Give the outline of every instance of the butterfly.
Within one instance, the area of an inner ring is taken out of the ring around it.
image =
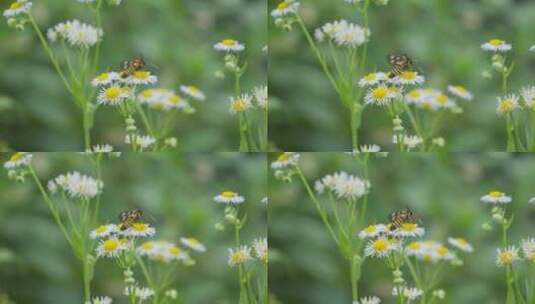
[[[402,72],[407,71],[412,68],[412,67],[414,63],[413,61],[408,55],[404,54],[394,55],[396,54],[391,54],[387,56],[387,59],[392,68],[391,72],[387,73],[389,78],[393,78],[396,76],[400,75]]]

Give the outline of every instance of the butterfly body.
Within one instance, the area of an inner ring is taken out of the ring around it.
[[[408,55],[404,54],[391,54],[387,56],[388,61],[392,69],[390,73],[389,71],[388,77],[390,78],[394,78],[394,77],[399,75],[405,71],[407,71],[411,69],[414,63],[413,61]]]
[[[144,69],[146,65],[145,61],[142,56],[137,56],[130,60],[127,60],[123,61],[122,66],[122,70],[120,74],[121,78],[126,78],[130,76],[135,72]]]
[[[416,218],[416,217],[413,211],[409,208],[405,208],[391,213],[390,215],[390,219],[389,230],[392,231],[399,228],[405,223],[410,223],[415,222]]]
[[[127,229],[132,226],[135,222],[139,221],[143,216],[143,211],[139,209],[131,209],[133,210],[129,210],[121,212],[119,216],[120,223],[119,226],[120,230],[123,231]]]

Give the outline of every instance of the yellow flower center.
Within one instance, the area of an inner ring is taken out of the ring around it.
[[[103,73],[97,77],[97,80],[100,81],[106,81],[109,77],[109,73]]]
[[[10,9],[14,10],[19,9],[22,7],[22,3],[21,3],[17,1],[14,2],[10,5]]]
[[[490,196],[494,198],[498,198],[502,196],[503,194],[502,192],[498,191],[492,191],[489,193],[489,197]]]
[[[111,87],[105,90],[105,95],[107,99],[114,99],[118,98],[122,91],[122,89],[118,87]]]
[[[13,154],[10,159],[10,161],[17,161],[21,160],[24,155],[24,153],[20,152],[16,152],[18,153]]]
[[[133,230],[138,232],[142,232],[146,230],[147,230],[148,226],[147,224],[143,223],[134,223],[132,226],[132,228]]]
[[[246,110],[247,109],[247,105],[246,101],[242,99],[239,99],[235,101],[232,106],[235,112],[241,112]]]
[[[501,101],[500,106],[501,111],[504,112],[511,111],[513,108],[513,104],[512,100],[508,99],[505,99]]]
[[[448,97],[444,94],[440,94],[437,98],[437,102],[443,105],[447,103],[448,99]]]
[[[237,44],[237,41],[233,39],[224,39],[222,42],[222,44],[228,46],[232,46]]]
[[[150,74],[148,71],[135,71],[133,75],[136,78],[144,80],[148,78],[149,78]]]
[[[500,260],[501,264],[510,264],[513,262],[514,258],[514,256],[512,252],[508,251],[501,253],[499,257],[499,262]]]
[[[401,228],[402,230],[412,232],[416,230],[417,226],[417,224],[411,223],[403,223]]]
[[[150,250],[154,248],[154,243],[150,241],[148,242],[146,242],[142,244],[142,248],[146,250]]]
[[[112,252],[116,250],[119,246],[119,241],[115,239],[109,239],[111,240],[106,240],[103,245],[103,247],[104,251],[108,252]]]
[[[437,250],[437,254],[442,257],[448,254],[449,251],[446,247],[441,245]]]
[[[374,89],[372,93],[373,98],[379,100],[381,99],[384,99],[387,95],[389,91],[388,88],[384,87],[379,87],[375,89]]]
[[[195,86],[188,86],[188,88],[193,94],[194,92],[194,94],[199,92],[200,90]]]
[[[170,98],[170,102],[173,104],[177,104],[181,103],[182,100],[180,96],[176,95],[172,95]]]
[[[412,80],[416,78],[417,74],[416,72],[410,71],[403,71],[400,76],[402,78],[408,80]]]
[[[149,89],[142,91],[141,95],[146,98],[149,98],[153,96],[154,92],[152,89]]]
[[[413,98],[419,98],[421,96],[421,92],[418,90],[413,90],[409,92],[408,95]]]
[[[234,252],[231,257],[231,260],[233,264],[238,264],[242,263],[245,259],[245,254],[240,250],[235,252]]]
[[[103,225],[99,226],[99,227],[95,229],[95,231],[97,234],[101,234],[107,231],[107,226]]]
[[[461,238],[457,238],[456,240],[459,244],[460,246],[464,246],[468,245],[468,243],[465,239]]]
[[[374,233],[377,229],[378,228],[374,225],[371,225],[367,227],[367,229],[366,227],[364,231],[368,234]]]
[[[383,252],[387,250],[388,250],[390,244],[389,241],[388,241],[384,239],[381,239],[377,240],[373,243],[372,248],[377,252]]]
[[[237,195],[235,192],[229,191],[225,191],[221,193],[221,197],[222,196],[226,198],[232,198]]]
[[[288,8],[289,6],[289,4],[285,1],[284,1],[280,3],[279,4],[277,7],[278,10],[283,10]]]
[[[287,153],[283,153],[278,157],[277,161],[282,161],[280,162],[288,161],[289,159],[289,157]]]
[[[498,39],[492,39],[489,41],[489,45],[490,44],[493,46],[499,46],[505,43],[505,41]]]
[[[173,247],[169,249],[170,254],[174,256],[178,256],[182,251],[181,249],[175,246],[173,246]]]
[[[371,73],[367,75],[363,78],[367,81],[372,81],[376,80],[376,73]]]
[[[461,93],[465,93],[467,92],[466,88],[463,88],[465,87],[458,85],[460,86],[457,86],[453,87]]]
[[[422,247],[421,246],[420,242],[413,242],[409,244],[408,248],[412,250],[418,250]]]
[[[200,243],[197,239],[191,238],[187,239],[187,240],[190,244],[191,245],[193,246],[200,245]]]

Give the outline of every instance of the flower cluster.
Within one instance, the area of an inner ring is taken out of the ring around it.
[[[254,239],[252,246],[244,245],[234,248],[229,248],[228,253],[229,251],[228,260],[228,265],[232,267],[238,266],[252,260],[257,259],[263,263],[267,264],[268,260],[268,246],[266,238]]]
[[[94,27],[88,24],[75,20],[69,20],[58,24],[52,28],[48,29],[47,34],[48,39],[52,42],[65,41],[73,47],[88,48],[94,45],[100,41],[103,35],[102,29]]]
[[[93,198],[101,193],[103,186],[103,182],[86,175],[83,175],[76,171],[60,175],[53,179],[48,182],[48,189],[51,193],[55,193],[61,191],[69,195],[70,197],[88,200]]]
[[[326,191],[330,191],[335,194],[338,198],[343,199],[350,200],[354,200],[358,199],[367,194],[371,186],[370,182],[361,178],[347,173],[343,171],[327,175],[320,179],[315,182],[315,188],[319,195]]]
[[[169,111],[173,109],[181,110],[187,113],[194,113],[195,111],[193,107],[189,103],[189,102],[179,95],[177,95],[174,91],[166,89],[146,89],[139,94],[137,98],[141,104],[147,105],[149,108],[160,111]],[[197,91],[202,94],[201,90]]]
[[[31,171],[28,170],[32,159],[34,155],[26,152],[16,152],[10,156],[9,160],[4,163],[4,167],[8,172],[8,177],[14,180],[24,182],[26,174],[27,174]]]
[[[300,153],[290,152],[283,152],[278,156],[276,160],[271,163],[271,169],[274,170],[274,176],[279,179],[287,181],[290,181],[292,177],[296,172],[296,169],[298,165],[300,157]]]
[[[267,110],[267,104],[268,100],[267,93],[267,86],[261,86],[263,87],[258,87],[253,90],[252,94],[242,94],[238,96],[230,97],[230,105],[229,110],[231,114],[236,114],[240,113],[245,112],[256,107],[263,110]]]
[[[321,27],[316,29],[314,34],[317,41],[320,42],[327,41],[336,43],[337,45],[351,48],[355,48],[360,46],[367,42],[370,35],[370,30],[342,19],[327,23]]]

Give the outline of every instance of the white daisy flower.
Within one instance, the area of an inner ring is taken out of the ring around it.
[[[104,86],[109,85],[116,81],[117,81],[121,78],[120,77],[119,73],[115,72],[105,72],[96,77],[91,81],[91,85],[95,87],[100,86]]]
[[[157,262],[169,263],[173,261],[187,261],[191,259],[189,255],[182,249],[174,244],[167,241],[160,240],[158,241],[151,241],[145,242],[140,246],[136,248],[137,254],[141,256],[146,256],[150,259]]]
[[[171,90],[158,88],[159,89],[148,89],[144,90],[138,95],[138,99],[141,104],[145,104],[150,108],[154,110],[161,111],[168,111],[174,109],[184,110],[187,113],[189,109],[193,109],[188,102]]]
[[[332,40],[338,32],[343,31],[349,24],[347,21],[342,19],[343,20],[338,20],[331,22],[327,23],[321,27],[321,29],[327,38],[331,39]]]
[[[369,241],[369,242],[365,249],[365,255],[375,257],[382,258],[387,257],[391,252],[399,250],[399,244],[397,241],[384,238],[379,238],[374,240]]]
[[[141,70],[133,72],[131,76],[129,76],[124,79],[122,79],[122,82],[126,84],[135,86],[140,85],[144,85],[155,84],[158,80],[157,76],[153,75],[152,75],[150,71],[146,71]]]
[[[358,304],[380,304],[381,302],[380,298],[379,298],[375,296],[370,296],[372,297],[365,297],[361,298],[359,302],[356,303]],[[346,0],[346,2],[352,1],[350,0]],[[357,0],[358,1],[360,0]]]
[[[204,93],[197,87],[192,85],[187,86],[183,85],[180,86],[180,91],[184,94],[191,97],[196,100],[203,101],[207,98],[206,97]]]
[[[408,299],[408,301],[414,301],[423,294],[422,290],[417,288],[399,287],[394,287],[392,293],[392,295],[397,296],[400,294],[404,297]]]
[[[138,223],[134,223],[124,231],[120,231],[120,234],[127,237],[149,237],[154,236],[155,232],[155,228],[154,228],[149,225],[150,224],[137,222]]]
[[[363,239],[368,238],[374,238],[382,235],[388,232],[386,225],[382,224],[376,224],[374,225],[370,225],[362,230],[358,233],[359,238]]]
[[[267,238],[257,238],[259,239],[254,239],[253,242],[252,248],[254,249],[254,253],[257,258],[263,262],[266,263],[268,262],[268,245]]]
[[[57,24],[55,27],[51,28],[47,31],[47,35],[49,39],[53,42],[57,42],[57,39],[62,39],[68,42],[71,46],[87,48],[93,46],[102,39],[103,33],[102,29],[94,27],[88,24],[83,23],[77,20],[71,20],[73,21],[68,21]]]
[[[535,86],[530,86],[528,87],[523,87],[520,92],[522,97],[524,101],[526,106],[531,109],[535,110]]]
[[[460,98],[467,100],[471,100],[474,98],[473,97],[472,93],[467,90],[464,86],[458,85],[449,85],[448,87],[448,91],[452,94]]]
[[[91,239],[101,238],[105,238],[119,231],[117,225],[113,224],[108,224],[106,225],[102,225],[91,231],[89,235]]]
[[[333,191],[339,198],[350,199],[358,199],[367,194],[371,186],[369,182],[360,178],[356,176],[346,174],[342,176],[338,179],[334,185]]]
[[[383,72],[373,72],[375,73],[370,73],[359,80],[358,84],[360,87],[373,86],[377,85],[378,84],[383,81],[387,80],[387,75]]]
[[[297,165],[300,157],[300,154],[293,152],[284,152],[278,156],[277,160],[272,162],[270,167],[274,170],[280,170],[295,166]]]
[[[156,143],[156,139],[153,137],[149,135],[128,134],[125,138],[125,143],[128,144],[134,144],[143,150],[144,150],[150,147]]]
[[[501,115],[512,112],[520,107],[520,106],[518,102],[519,98],[516,94],[511,94],[504,97],[497,97],[498,103],[497,109],[496,111],[498,115]]]
[[[194,238],[181,238],[180,240],[182,244],[186,247],[198,252],[204,252],[207,250],[206,249],[205,245],[201,243],[201,242]]]
[[[404,71],[397,75],[388,81],[396,85],[417,85],[422,84],[425,80],[424,76],[423,75],[419,75],[416,71]]]
[[[325,40],[325,34],[322,30],[321,28],[316,28],[314,32],[314,36],[317,41],[321,43],[322,42]]]
[[[99,257],[116,257],[129,248],[129,242],[125,240],[114,238],[110,238],[110,239],[103,241],[101,241],[96,250],[98,258]]]
[[[118,106],[122,104],[126,100],[131,97],[131,92],[129,88],[122,87],[117,85],[113,85],[106,88],[101,89],[97,97],[97,103],[101,104],[113,106]]]
[[[159,247],[160,247],[158,243],[154,241],[146,241],[136,248],[136,252],[141,256],[151,256],[155,255],[158,251]]]
[[[486,51],[501,52],[506,52],[512,49],[512,46],[504,41],[499,39],[492,39],[487,42],[481,45],[481,48]]]
[[[183,250],[180,247],[176,246],[171,246],[166,253],[164,253],[165,256],[164,260],[172,261],[173,260],[179,261],[183,261],[190,260],[191,259],[189,255]]]
[[[351,48],[355,48],[365,43],[370,35],[370,31],[367,29],[360,26],[356,24],[349,23],[334,34],[334,39],[336,43],[340,46],[346,46]]]
[[[492,191],[487,194],[481,197],[480,201],[484,203],[497,204],[507,204],[511,202],[512,200],[511,196],[509,196],[504,193],[500,191]]]
[[[240,113],[246,111],[251,108],[253,106],[251,102],[252,98],[249,94],[243,94],[237,97],[231,97],[230,100],[231,101],[229,110],[231,114],[235,114]]]
[[[87,199],[91,199],[101,193],[103,186],[103,182],[101,181],[85,175],[83,175],[76,171],[65,174],[57,176],[57,177],[49,182],[48,187],[51,192],[55,192],[58,187],[69,194],[72,197],[82,198]]]
[[[103,296],[105,297],[94,297],[90,303],[91,304],[111,304],[113,299],[107,296]]]
[[[400,227],[395,229],[392,233],[394,236],[402,238],[409,237],[419,237],[423,236],[425,232],[424,228],[420,227],[418,227],[418,225],[414,223],[403,223]]]
[[[266,86],[261,86],[259,87],[255,87],[253,91],[253,95],[257,105],[261,108],[263,109],[267,109],[268,105],[268,87]]]
[[[228,265],[232,267],[240,265],[250,260],[252,260],[251,252],[251,248],[245,245],[243,245],[237,248],[230,248],[229,250]]]
[[[284,0],[277,5],[277,8],[272,10],[271,12],[271,16],[275,18],[277,18],[282,17],[286,15],[295,13],[297,12],[300,5],[300,3],[296,1],[292,0]]]
[[[243,203],[245,200],[245,198],[237,193],[232,191],[225,191],[221,193],[214,197],[214,201],[217,203],[227,204],[231,204],[235,205]]]
[[[499,267],[510,265],[511,265],[522,258],[519,257],[518,251],[519,252],[518,248],[514,246],[509,246],[509,247],[502,249],[501,248],[497,249],[496,261],[496,265]]]
[[[17,167],[28,166],[31,162],[31,160],[33,156],[32,154],[25,152],[17,152],[12,155],[8,161],[4,163],[4,168],[9,170],[19,168]]]
[[[242,43],[241,45],[237,40],[232,39],[224,39],[214,45],[214,48],[219,51],[232,52],[239,52],[244,51],[245,47]]]
[[[389,104],[396,96],[395,92],[389,87],[385,85],[380,85],[370,90],[369,89],[364,99],[366,104],[371,104],[381,106],[385,106]]]
[[[423,139],[420,137],[416,135],[402,135],[401,138],[401,143],[406,146],[410,151],[423,143]],[[394,144],[398,144],[398,136],[393,136],[393,142]]]
[[[521,246],[524,257],[528,260],[532,262],[535,262],[535,239],[533,238],[526,238],[528,239],[523,239],[521,242]]]
[[[466,241],[465,239],[461,238],[455,238],[449,237],[448,240],[449,244],[458,249],[462,251],[470,253],[473,252],[473,248],[471,244]]]
[[[18,0],[11,3],[8,9],[3,12],[3,16],[7,18],[10,18],[16,16],[20,14],[27,13],[29,12],[32,6],[32,2],[25,0]]]

